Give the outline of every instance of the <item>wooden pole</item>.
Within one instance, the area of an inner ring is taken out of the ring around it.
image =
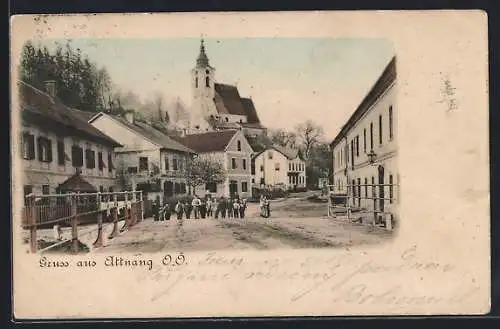
[[[112,208],[113,220],[113,228],[112,232],[108,238],[109,239],[111,239],[118,235],[118,205],[117,196],[115,193],[113,196],[114,207]]]
[[[32,253],[36,253],[37,249],[37,237],[36,216],[34,200],[34,196],[33,195],[29,195],[28,197],[27,195],[27,209],[26,213],[27,217],[27,221],[30,226],[30,252]]]
[[[71,197],[71,214],[72,216],[71,220],[72,228],[72,242],[71,249],[72,253],[78,253],[79,249],[78,232],[78,225],[77,206],[77,202],[76,195],[73,194]]]
[[[98,233],[97,238],[93,245],[95,246],[93,247],[102,247],[103,243],[102,231],[103,229],[103,221],[102,217],[103,215],[101,210],[101,206],[102,198],[100,191],[97,195],[97,199],[98,211],[97,215]]]
[[[143,221],[144,219],[144,203],[143,194],[142,190],[139,192],[140,198],[141,213],[140,220]]]

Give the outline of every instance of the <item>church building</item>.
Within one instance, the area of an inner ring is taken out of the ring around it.
[[[251,98],[242,98],[236,86],[232,85],[219,83],[215,82],[215,68],[210,65],[208,57],[205,51],[204,41],[202,38],[200,46],[200,51],[196,61],[196,65],[191,72],[192,101],[189,125],[187,129],[187,134],[192,134],[231,129],[241,129],[246,136],[255,136],[267,133],[266,128],[261,124],[253,102]]]

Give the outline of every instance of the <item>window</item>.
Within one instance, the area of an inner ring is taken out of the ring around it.
[[[382,145],[383,140],[381,139],[383,139],[382,122],[382,115],[379,115],[379,144]]]
[[[42,162],[48,162],[48,163],[52,162],[52,144],[51,140],[43,137],[39,137],[38,140],[38,160]]]
[[[86,149],[85,151],[86,165],[87,168],[91,169],[95,168],[95,152],[90,149]]]
[[[260,171],[263,172],[264,170],[264,166],[262,165],[260,165]]]
[[[229,118],[227,117],[225,117],[225,121],[228,122],[229,120]]]
[[[127,172],[133,174],[133,173],[137,173],[138,171],[137,172],[137,167],[133,166],[135,167],[129,167],[127,168]]]
[[[100,185],[99,188],[99,192],[102,193],[104,192],[104,189],[102,185]]]
[[[72,146],[72,163],[73,167],[82,167],[83,165],[83,150],[81,147],[77,146]]]
[[[109,187],[108,191],[111,193],[115,191],[114,190],[113,187]]]
[[[372,191],[371,196],[372,194],[372,198],[376,198],[376,193],[375,180],[373,176],[371,178]]]
[[[24,192],[24,196],[26,196],[32,193],[32,185],[24,185],[23,190]]]
[[[174,171],[177,171],[178,169],[179,162],[177,158],[173,158],[172,161],[172,166]]]
[[[368,182],[367,178],[364,179],[365,189],[365,198],[368,198]]]
[[[389,175],[389,194],[390,204],[394,203],[393,202],[393,175],[391,175],[393,174]]]
[[[251,181],[253,183],[255,183],[255,179],[253,177]]]
[[[31,160],[35,159],[35,144],[34,135],[28,134],[30,133],[24,133],[22,137],[23,157],[24,159]]]
[[[347,142],[346,149],[346,163],[349,164],[349,145]]]
[[[198,88],[198,81],[199,83],[198,79],[199,80],[197,76],[195,79],[195,88]]]
[[[210,78],[208,77],[205,78],[205,83],[206,87],[210,87]]]
[[[351,193],[353,198],[357,197],[356,196],[356,189],[355,185],[356,183],[354,179],[353,179],[351,183],[351,189],[352,193]],[[354,203],[354,200],[353,201]]]
[[[236,163],[236,159],[234,158],[231,159],[232,166],[231,167],[232,169],[236,169],[237,168]]]
[[[370,125],[370,149],[373,150],[373,122],[371,122]]]
[[[364,128],[363,133],[363,149],[365,154],[366,152],[366,143],[367,145],[366,141],[367,143],[366,136],[366,128]]]
[[[273,152],[272,151],[268,151],[268,157],[269,159],[273,159]]]
[[[254,175],[255,173],[255,160],[251,160],[251,174]]]
[[[265,181],[264,178],[260,178],[260,183],[261,185],[265,185]]]
[[[62,140],[58,140],[57,143],[57,150],[58,164],[60,165],[64,165],[65,163],[65,156],[64,141]]]
[[[280,164],[281,163],[277,162],[275,164],[275,170],[278,171],[280,170]]]
[[[184,194],[186,193],[186,185],[185,183],[181,183],[180,185],[181,189],[181,193]]]
[[[246,170],[246,159],[244,159],[242,160],[243,170]]]
[[[293,164],[289,163],[289,171],[292,171],[292,165]]]
[[[357,187],[358,205],[360,205],[361,199],[361,178],[357,178]]]
[[[353,169],[354,167],[354,153],[355,155],[354,142],[356,140],[352,139],[351,142],[351,147],[350,145],[351,153],[351,161],[350,159]]]
[[[114,169],[112,161],[112,154],[110,151],[108,154],[108,172],[112,172],[113,168]]]
[[[103,156],[102,152],[98,152],[98,168],[101,172],[102,171],[105,165],[104,166]]]
[[[248,190],[247,182],[241,182],[241,191],[243,192],[247,192]]]
[[[50,186],[48,185],[42,185],[42,194],[45,195],[50,194]]]
[[[139,171],[147,171],[148,169],[148,158],[146,157],[139,157]]]
[[[169,170],[170,165],[169,158],[167,157],[165,157],[165,171],[169,171],[170,169]]]
[[[237,141],[237,150],[240,151],[241,151],[241,141]]]
[[[393,138],[393,108],[391,105],[389,108],[389,140],[392,140]]]
[[[359,135],[357,135],[356,138],[356,143],[355,141],[356,147],[356,157],[359,157]]]
[[[207,73],[205,74],[209,74],[210,73],[209,70],[204,71]]]

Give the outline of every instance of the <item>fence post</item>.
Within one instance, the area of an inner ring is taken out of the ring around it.
[[[111,239],[118,235],[118,205],[117,196],[118,195],[114,194],[113,195],[114,208],[112,209],[113,217],[113,228],[112,232],[108,238],[109,239]]]
[[[142,189],[140,192],[139,190],[140,199],[141,213],[140,220],[143,221],[144,219],[144,202]]]
[[[125,199],[124,204],[124,224],[120,231],[122,232],[129,228],[129,219],[128,202],[128,193],[127,191],[124,195]]]
[[[102,247],[103,243],[102,235],[103,223],[101,207],[102,197],[100,192],[98,192],[97,197],[98,212],[97,215],[98,233],[97,238],[93,245],[95,246],[93,247]]]
[[[137,210],[138,208],[137,199],[137,195],[134,187],[134,189],[132,192],[132,198],[130,210],[131,214],[131,226],[134,226],[138,221],[138,214]]]
[[[71,197],[71,212],[72,236],[72,240],[71,249],[72,253],[78,253],[79,249],[78,233],[78,229],[77,206],[77,201],[76,196],[74,193]]]
[[[34,201],[34,196],[31,194],[26,197],[27,199],[26,216],[27,214],[27,222],[30,228],[30,252],[32,253],[36,253],[37,249],[37,234],[36,219],[36,215]]]

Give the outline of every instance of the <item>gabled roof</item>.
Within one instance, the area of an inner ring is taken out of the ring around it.
[[[114,147],[121,146],[121,144],[103,133],[90,124],[74,109],[69,108],[59,100],[23,81],[18,81],[20,101],[22,112],[22,119],[35,125],[39,125],[43,124],[53,129],[56,128],[54,124],[59,126],[57,132],[60,133],[64,132],[83,136],[92,140],[98,141],[103,144],[110,145]]]
[[[252,156],[255,158],[267,150],[273,149],[278,152],[284,155],[288,160],[292,160],[298,157],[302,159],[300,151],[296,149],[285,148],[281,146],[277,145],[272,145],[262,149]]]
[[[209,132],[198,134],[187,135],[183,137],[176,137],[177,140],[188,147],[199,153],[218,152],[223,152],[226,148],[231,140],[238,130],[228,130]]]
[[[225,84],[215,83],[215,95],[214,100],[218,113],[223,114],[246,115],[245,109],[241,100],[237,87],[235,86]]]
[[[88,193],[97,192],[97,189],[91,184],[83,178],[78,174],[75,174],[62,183],[58,186],[58,189],[65,191],[79,192]]]
[[[243,105],[247,119],[247,123],[250,124],[259,124],[260,126],[260,121],[252,99],[248,98],[241,98],[241,101]]]
[[[396,79],[396,57],[394,56],[386,66],[384,70],[375,83],[354,112],[348,120],[341,129],[341,130],[331,143],[331,147],[335,147],[340,141],[354,125],[370,108],[374,103],[391,85]]]
[[[160,145],[164,149],[177,151],[189,153],[197,153],[191,149],[180,143],[172,137],[166,135],[157,129],[150,125],[144,122],[137,120],[132,123],[128,121],[124,118],[118,115],[113,115],[109,114],[101,113],[101,115],[106,115],[110,117],[124,126],[151,141],[156,144]],[[96,117],[91,120],[98,119]]]

